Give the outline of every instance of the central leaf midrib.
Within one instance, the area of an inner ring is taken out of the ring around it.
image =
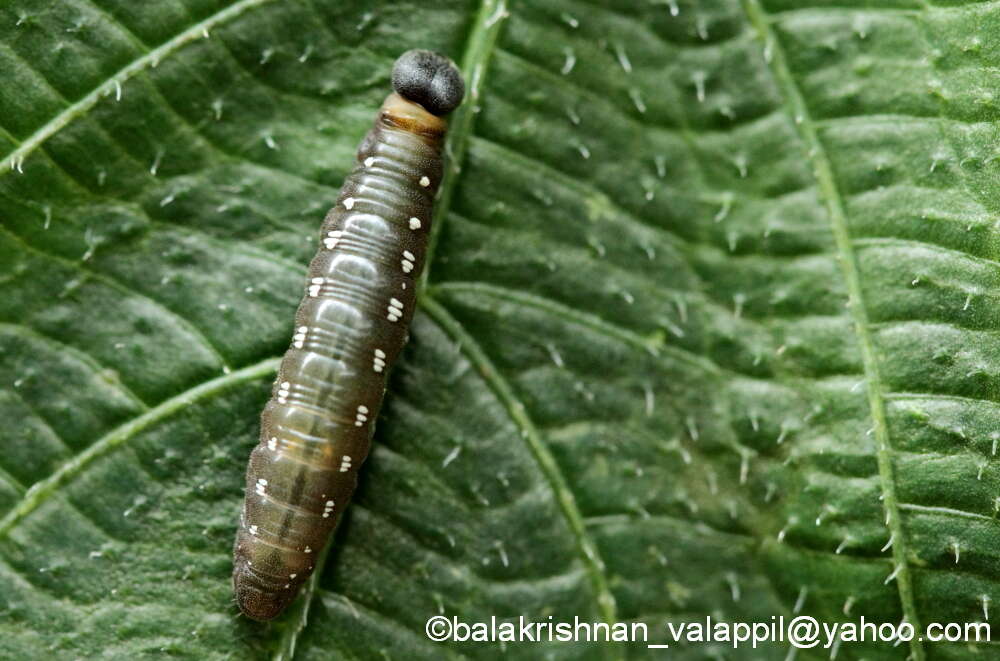
[[[444,220],[449,212],[454,189],[458,181],[468,142],[473,132],[479,96],[484,88],[485,75],[495,51],[501,25],[507,17],[506,0],[483,0],[471,28],[461,64],[463,74],[468,83],[464,100],[452,120],[445,146],[445,171],[435,203],[425,257],[425,267],[418,286],[421,291],[426,288],[438,241]]]
[[[444,333],[458,342],[469,361],[477,366],[484,381],[497,398],[524,439],[532,456],[549,485],[561,513],[578,547],[583,565],[590,579],[600,616],[611,626],[617,620],[617,607],[604,572],[604,566],[595,544],[591,539],[564,475],[508,382],[499,372],[472,337],[428,292],[429,275],[443,223],[450,210],[451,201],[468,144],[472,136],[479,98],[484,86],[485,74],[496,48],[501,24],[508,17],[506,0],[483,0],[474,21],[461,65],[469,84],[464,103],[453,123],[446,146],[446,156],[449,160],[435,207],[426,257],[426,266],[420,282],[418,304]]]
[[[904,615],[916,631],[920,629],[907,557],[907,547],[894,481],[890,441],[886,420],[883,388],[873,338],[870,331],[860,280],[860,270],[852,244],[846,211],[824,146],[818,137],[807,107],[788,66],[780,43],[770,27],[770,20],[758,0],[743,0],[744,9],[752,25],[771,52],[769,64],[778,87],[785,100],[784,107],[808,150],[807,154],[821,197],[826,205],[849,297],[848,306],[854,325],[861,353],[873,426],[880,483],[892,547],[898,592]],[[920,638],[916,636],[909,645],[915,661],[924,661],[925,655]]]

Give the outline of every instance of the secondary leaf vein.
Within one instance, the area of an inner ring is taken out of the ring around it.
[[[873,422],[877,461],[887,525],[894,542],[892,548],[898,592],[904,616],[916,630],[920,629],[908,559],[907,541],[903,527],[893,472],[892,451],[886,418],[882,384],[874,342],[870,330],[862,293],[860,270],[850,235],[847,216],[828,156],[813,124],[804,100],[785,59],[781,45],[771,28],[770,19],[758,0],[743,0],[743,5],[750,22],[770,53],[769,66],[783,96],[792,121],[808,150],[807,155],[822,198],[826,205],[849,296],[849,307],[862,356],[870,411]],[[924,661],[925,653],[920,638],[914,638],[909,645],[914,661]]]
[[[123,83],[143,71],[154,66],[171,54],[190,42],[203,37],[213,28],[242,14],[251,8],[269,3],[273,0],[241,0],[193,25],[156,48],[135,59],[103,81],[82,98],[68,106],[40,127],[12,151],[0,157],[0,168],[5,168],[7,172],[20,170],[25,158],[57,132],[90,110],[109,89],[109,85]],[[6,171],[0,170],[0,176]]]
[[[61,487],[70,482],[96,460],[110,453],[143,431],[200,400],[209,398],[234,386],[261,378],[276,371],[280,359],[271,358],[205,382],[166,400],[153,408],[112,430],[63,464],[48,477],[34,484],[15,507],[0,522],[0,539],[4,538],[29,515],[55,495]]]
[[[112,277],[87,268],[80,263],[55,254],[44,251],[30,244],[19,235],[7,228],[0,225],[0,230],[23,247],[26,251],[30,251],[43,258],[51,260],[73,270],[87,275],[113,289],[130,296],[134,296],[147,302],[158,310],[177,321],[179,325],[203,346],[204,350],[215,359],[223,370],[229,369],[229,365],[222,354],[201,330],[180,314],[175,312],[164,304],[136,289],[130,287]]]
[[[586,528],[583,517],[561,469],[542,439],[541,435],[526,411],[524,404],[518,399],[511,386],[474,339],[446,309],[430,297],[424,296],[422,307],[447,336],[458,344],[461,351],[472,364],[506,410],[550,486],[556,501],[574,538],[592,585],[601,617],[610,625],[616,623],[616,603],[604,573],[604,563],[595,544]]]

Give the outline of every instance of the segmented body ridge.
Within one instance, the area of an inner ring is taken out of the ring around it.
[[[396,93],[386,99],[372,128],[357,151],[357,166],[346,179],[336,204],[322,222],[320,250],[310,264],[305,296],[297,312],[292,346],[283,358],[271,397],[262,414],[260,441],[251,454],[247,471],[246,494],[234,551],[234,586],[240,608],[254,619],[269,619],[285,608],[314,569],[316,560],[356,488],[358,470],[367,456],[386,385],[386,375],[406,341],[407,328],[415,308],[416,282],[425,258],[434,197],[441,180],[444,120]]]

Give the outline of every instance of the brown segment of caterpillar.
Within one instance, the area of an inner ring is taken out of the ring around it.
[[[260,442],[251,453],[246,476],[246,493],[234,550],[233,588],[239,609],[250,618],[263,621],[275,618],[290,604],[315,567],[315,559],[328,542],[336,522],[354,493],[358,470],[366,458],[385,389],[387,373],[402,348],[415,305],[416,283],[424,262],[435,193],[441,181],[443,143],[447,125],[443,117],[461,104],[465,87],[457,67],[445,57],[429,51],[415,50],[404,53],[395,63],[392,76],[394,92],[387,97],[357,153],[358,164],[345,181],[336,204],[326,216],[321,232],[321,247],[309,268],[306,294],[298,310],[292,344],[281,363],[272,395],[262,414]]]

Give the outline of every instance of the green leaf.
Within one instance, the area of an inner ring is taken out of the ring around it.
[[[675,643],[665,622],[767,622],[806,613],[827,623],[844,622],[997,622],[1000,609],[1000,314],[1000,210],[995,47],[1000,28],[996,2],[709,0],[628,2],[495,0],[406,3],[318,0],[15,1],[0,9],[0,549],[0,658],[385,659],[559,658],[785,659],[790,644]],[[332,202],[388,85],[393,58],[412,46],[437,49],[461,62],[471,89],[449,135],[450,165],[434,221],[434,246],[409,344],[391,379],[371,458],[324,567],[286,617],[267,626],[238,617],[230,592],[231,554],[246,464],[276,365],[286,347],[321,217]],[[465,621],[514,620],[646,623],[651,644],[431,642],[423,625],[438,613]],[[991,645],[966,643],[874,643],[797,651],[797,659],[994,659]]]

